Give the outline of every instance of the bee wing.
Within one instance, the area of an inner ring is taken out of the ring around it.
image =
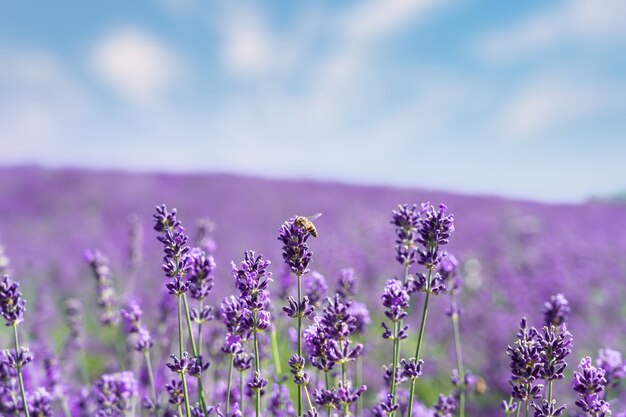
[[[308,220],[312,221],[317,219],[323,214],[320,212],[318,213],[317,213],[307,217]]]

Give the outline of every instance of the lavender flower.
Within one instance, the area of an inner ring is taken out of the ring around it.
[[[50,417],[53,415],[51,406],[52,400],[51,396],[45,388],[38,388],[33,394],[29,396],[28,403],[29,412],[31,416],[36,417]]]
[[[275,417],[289,417],[295,415],[296,411],[290,398],[289,391],[286,385],[274,383],[271,389],[268,400],[268,408],[269,414]]]
[[[312,257],[312,254],[309,250],[307,243],[310,235],[306,228],[295,222],[296,217],[290,219],[281,226],[279,233],[278,240],[282,241],[283,258],[285,262],[290,268],[292,272],[301,275],[308,273],[309,271],[308,267]]]
[[[454,215],[446,215],[447,207],[441,203],[437,209],[429,203],[424,203],[421,207],[417,240],[424,248],[418,248],[419,259],[418,263],[427,267],[427,269],[434,269],[441,261],[446,254],[439,252],[439,247],[448,243],[450,235],[454,230]]]
[[[214,275],[213,275],[216,265],[213,257],[199,248],[196,248],[191,251],[191,269],[188,275],[190,283],[190,294],[194,299],[203,300],[209,295],[214,285]]]
[[[13,326],[19,324],[23,319],[23,315],[25,310],[26,302],[23,298],[21,293],[18,289],[19,287],[19,283],[12,281],[8,275],[4,275],[0,282],[0,313],[5,320],[7,326]]]
[[[416,262],[417,246],[417,235],[419,224],[420,211],[416,205],[411,206],[404,204],[398,206],[397,210],[392,211],[392,218],[391,222],[396,228],[396,260],[400,263],[407,267]]]
[[[544,319],[544,326],[560,326],[566,322],[570,311],[570,307],[567,299],[561,294],[557,294],[551,296],[549,301],[545,302],[543,311]]]
[[[623,361],[621,352],[608,348],[600,349],[596,361],[596,365],[605,371],[605,377],[608,387],[616,387],[626,376],[626,365]]]
[[[572,388],[578,394],[578,398],[575,404],[591,417],[603,417],[610,414],[610,410],[609,403],[602,399],[602,395],[606,387],[607,383],[605,376],[605,370],[593,366],[590,357],[586,357],[581,360],[579,367],[579,371],[574,371],[574,378],[572,382]]]
[[[99,251],[86,250],[84,254],[84,258],[89,265],[96,280],[96,288],[98,305],[102,311],[100,315],[100,321],[103,325],[110,326],[115,325],[118,319],[118,315],[114,307],[116,297],[110,277],[110,270],[108,264],[108,259],[102,255]]]
[[[137,390],[137,383],[132,372],[129,371],[103,375],[94,383],[93,392],[93,397],[96,402],[96,416],[124,416],[131,408],[131,400],[138,395]]]
[[[297,385],[307,385],[309,382],[309,378],[308,374],[304,371],[305,361],[301,356],[297,355],[293,355],[289,360],[290,371],[294,377],[294,383]]]
[[[512,386],[512,394],[513,398],[523,401],[540,398],[543,387],[541,384],[533,385],[534,381],[542,376],[542,353],[541,348],[536,340],[537,331],[533,328],[528,328],[526,318],[522,318],[520,325],[520,329],[517,334],[518,339],[515,342],[514,346],[508,346],[507,353],[511,360],[509,365],[513,376],[509,382]]]
[[[337,293],[341,298],[345,299],[349,299],[353,297],[356,293],[356,284],[355,273],[353,268],[346,268],[341,270],[337,285]]]
[[[305,290],[305,295],[309,300],[311,304],[318,307],[325,298],[328,292],[328,286],[326,283],[325,277],[321,274],[315,271],[313,271],[309,277],[305,282],[306,283]]]
[[[547,381],[552,381],[564,378],[563,372],[567,365],[565,361],[566,356],[571,353],[572,344],[572,336],[567,330],[564,324],[562,330],[558,333],[556,326],[552,325],[549,327],[544,327],[542,332],[536,332],[536,340],[541,352],[541,360],[542,368],[539,374],[541,378]]]
[[[434,417],[452,417],[457,405],[455,398],[452,396],[447,396],[440,394],[437,402],[434,406],[435,414],[434,412]]]
[[[565,411],[566,407],[565,405],[560,405],[562,406],[557,407],[555,399],[550,402],[544,399],[542,406],[539,406],[533,402],[532,405],[534,409],[534,417],[557,417],[561,415]]]

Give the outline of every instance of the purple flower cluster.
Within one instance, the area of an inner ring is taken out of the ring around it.
[[[282,252],[284,261],[290,268],[292,272],[301,275],[305,274],[309,272],[308,268],[312,257],[312,253],[309,249],[307,242],[311,235],[306,228],[299,224],[294,217],[285,222],[280,228],[278,238],[283,243]]]
[[[108,259],[98,251],[85,250],[84,257],[89,266],[96,281],[96,289],[98,306],[102,309],[100,316],[100,322],[104,325],[108,326],[115,325],[118,320],[118,313],[115,308],[116,296],[110,276],[110,271]]]
[[[18,290],[19,284],[11,280],[8,275],[4,275],[0,281],[0,313],[5,320],[7,326],[13,326],[19,324],[23,319],[23,315],[25,310],[26,302],[23,298],[21,292]]]
[[[177,211],[175,208],[168,212],[166,205],[156,206],[156,212],[153,216],[155,223],[154,229],[162,234],[156,238],[163,244],[165,254],[162,267],[167,277],[171,280],[165,285],[171,295],[179,296],[187,292],[190,282],[185,279],[187,274],[191,271],[193,266],[190,254],[190,248],[187,244],[189,239],[185,231],[177,217]]]
[[[572,388],[579,395],[575,404],[591,417],[604,417],[610,414],[610,404],[601,398],[606,388],[607,382],[604,369],[593,367],[590,357],[586,357],[581,360],[579,367],[579,371],[574,371],[574,378],[572,382]]]
[[[112,374],[106,374],[101,376],[94,384],[92,392],[92,397],[95,403],[94,416],[99,417],[117,416],[121,417],[131,410],[132,401],[137,395],[137,382],[132,372],[125,371]]]
[[[417,242],[418,230],[420,223],[420,209],[415,205],[410,206],[405,204],[399,205],[396,210],[392,211],[392,218],[391,222],[396,228],[396,260],[407,268],[417,261]]]

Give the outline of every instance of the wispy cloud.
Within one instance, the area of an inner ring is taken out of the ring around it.
[[[47,52],[25,48],[4,50],[0,51],[0,89],[3,93],[0,97],[0,136],[6,141],[3,150],[4,156],[12,160],[25,160],[48,157],[52,154],[58,154],[60,148],[68,144],[72,135],[83,127],[90,114],[93,107],[92,101],[59,58]]]
[[[135,104],[147,105],[160,100],[176,83],[183,71],[181,61],[177,54],[162,41],[152,34],[139,28],[128,27],[114,29],[94,44],[90,59],[90,66],[96,75],[119,95]]]
[[[478,37],[474,46],[477,53],[490,62],[497,63],[503,63],[530,56],[536,53],[545,52],[567,41],[600,43],[613,42],[620,42],[626,38],[626,2],[619,0],[575,0],[562,2],[559,6],[547,4],[537,12],[510,25]]]

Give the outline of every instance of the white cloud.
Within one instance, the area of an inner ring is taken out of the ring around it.
[[[524,140],[541,137],[555,128],[563,127],[569,124],[573,126],[582,126],[586,122],[600,116],[625,107],[626,101],[623,97],[625,89],[623,85],[608,85],[595,82],[576,80],[569,80],[551,76],[535,80],[521,91],[509,98],[507,102],[495,119],[496,130],[508,140]]]
[[[91,56],[91,66],[95,73],[99,77],[120,95],[136,104],[151,104],[162,99],[164,95],[173,87],[180,78],[182,70],[181,61],[173,51],[161,41],[146,31],[135,28],[119,28],[109,33],[95,44]]]
[[[274,41],[271,33],[265,24],[259,12],[244,6],[236,6],[225,9],[226,16],[222,21],[218,28],[222,37],[222,46],[221,51],[223,64],[230,73],[237,76],[252,77],[263,75],[269,70],[272,64],[272,56],[276,53]]]
[[[3,64],[0,68],[0,89],[4,92],[0,97],[0,136],[3,142],[3,158],[14,162],[39,158],[49,158],[51,154],[58,154],[68,141],[69,136],[83,125],[89,117],[93,104],[81,86],[75,82],[65,66],[56,56],[37,50],[12,50],[0,51],[0,60]]]
[[[575,0],[563,2],[559,7],[547,5],[548,10],[543,10],[507,27],[481,37],[476,41],[474,46],[478,54],[489,61],[497,63],[504,62],[545,50],[568,40],[581,41],[602,42],[619,41],[626,38],[626,2],[619,0]]]
[[[440,7],[442,2],[434,0],[370,0],[362,3],[358,3],[358,6],[348,14],[345,22],[347,31],[350,37],[364,40],[373,39],[375,40],[390,34],[401,30],[409,24],[414,23],[416,19],[431,11],[435,7]]]

